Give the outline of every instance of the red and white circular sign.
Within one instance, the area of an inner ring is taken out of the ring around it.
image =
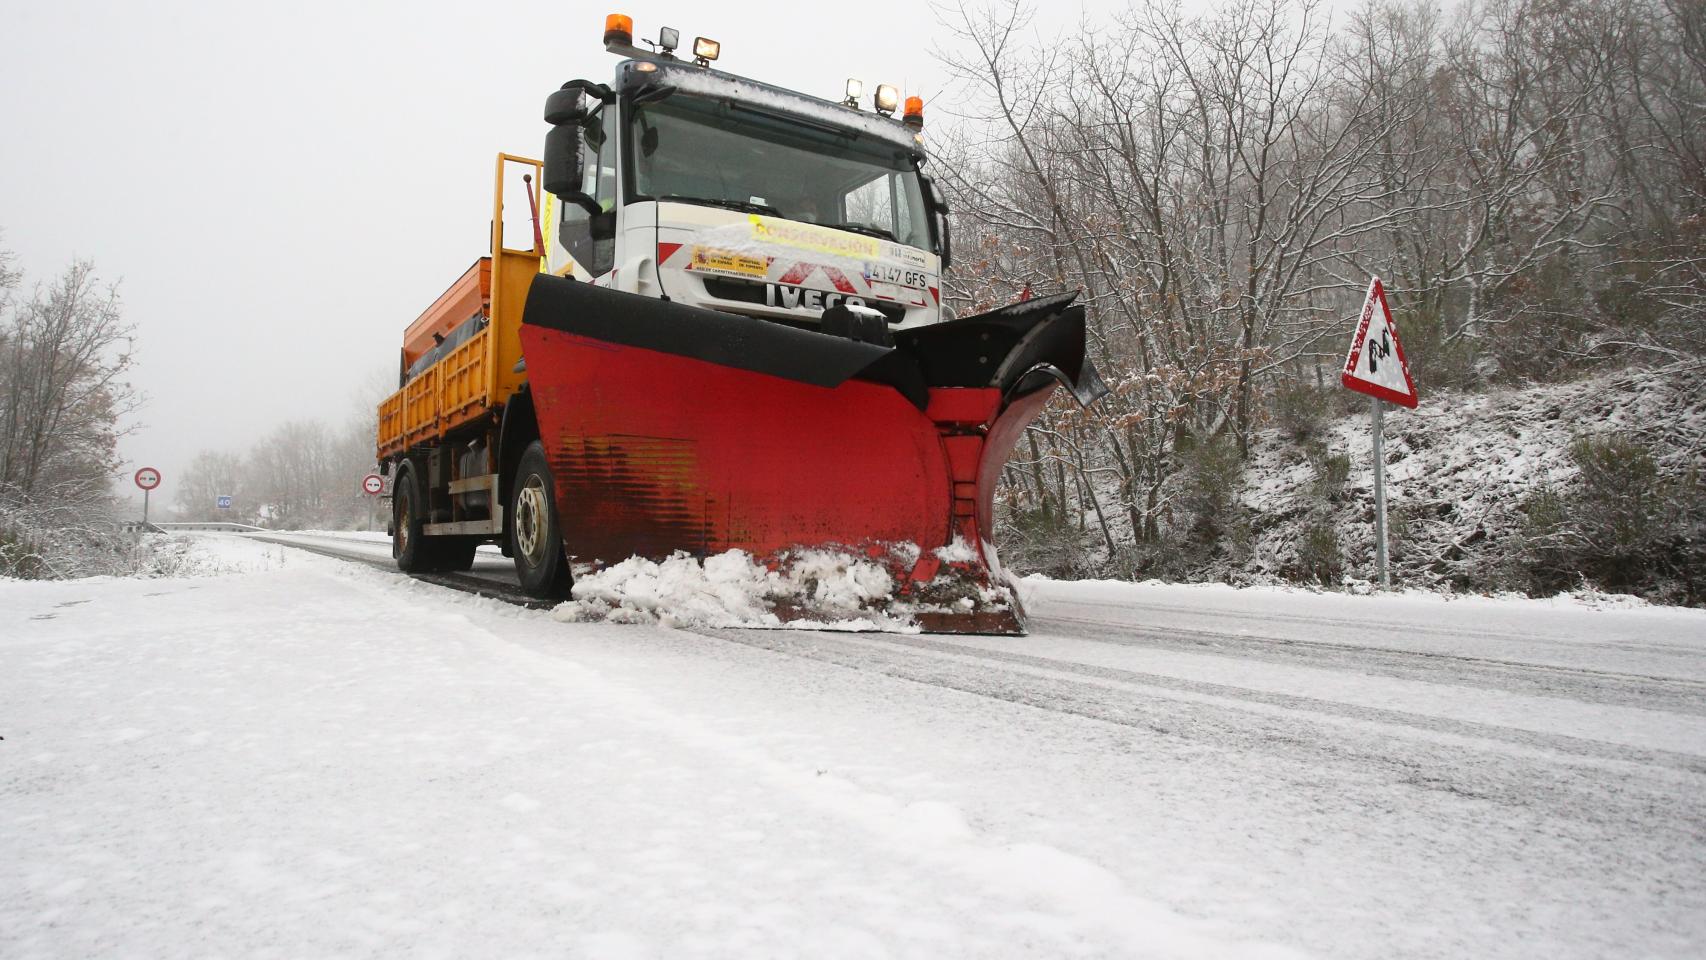
[[[381,493],[383,489],[383,480],[379,474],[367,474],[362,481],[362,488],[365,493],[372,495],[376,495]]]
[[[136,471],[134,475],[134,481],[137,487],[147,491],[157,488],[161,481],[161,474],[156,468],[144,467]]]

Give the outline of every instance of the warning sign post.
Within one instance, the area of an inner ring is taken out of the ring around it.
[[[1387,535],[1387,515],[1384,478],[1383,427],[1383,402],[1390,402],[1414,409],[1418,403],[1418,397],[1380,279],[1374,276],[1371,282],[1341,377],[1342,386],[1371,396],[1372,415],[1374,488],[1376,507],[1376,559],[1382,589],[1390,589]]]

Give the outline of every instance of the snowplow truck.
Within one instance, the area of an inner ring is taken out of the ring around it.
[[[391,489],[393,555],[405,572],[467,570],[480,543],[495,543],[513,559],[521,588],[537,597],[565,596],[574,576],[631,558],[707,557],[738,549],[772,570],[827,551],[882,565],[893,577],[889,597],[927,631],[1022,633],[1022,612],[996,557],[991,534],[994,487],[1017,438],[1060,385],[1088,405],[1106,391],[1085,355],[1084,313],[1071,294],[1033,299],[958,319],[941,306],[941,275],[951,262],[947,203],[926,172],[922,101],[911,97],[897,120],[898,91],[884,84],[867,110],[851,80],[846,101],[824,100],[714,69],[719,44],[699,37],[690,60],[667,28],[652,51],[635,47],[630,20],[610,17],[604,46],[622,59],[610,84],[575,79],[547,96],[543,161],[498,155],[490,248],[404,332],[398,391],[380,404],[376,455]],[[514,219],[526,218],[530,243],[505,237],[506,197]],[[779,600],[780,620],[807,616]]]

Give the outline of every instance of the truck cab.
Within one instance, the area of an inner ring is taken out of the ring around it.
[[[619,32],[606,37],[606,48],[625,56],[610,86],[580,80],[566,84],[548,100],[542,223],[546,272],[625,292],[810,329],[818,328],[826,311],[841,305],[892,331],[943,320],[939,279],[949,257],[945,204],[923,169],[922,102],[914,98],[904,119],[892,117],[898,95],[886,87],[886,113],[859,108],[856,97],[837,103],[714,70],[704,58],[692,62],[637,49]]]

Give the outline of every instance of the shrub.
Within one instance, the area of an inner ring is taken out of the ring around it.
[[[997,525],[998,549],[1004,565],[1017,572],[1040,573],[1052,577],[1072,579],[1103,574],[1095,552],[1087,547],[1087,532],[1059,511],[1037,508],[1014,507],[1004,511],[1003,522]]]
[[[1274,390],[1271,402],[1273,417],[1282,437],[1296,444],[1306,444],[1318,438],[1325,430],[1332,413],[1332,398],[1329,394],[1301,381],[1285,380]]]
[[[1400,503],[1389,506],[1387,523],[1389,558],[1395,561],[1405,556],[1416,536],[1420,531],[1420,519],[1414,506]]]
[[[157,544],[119,529],[107,516],[104,501],[40,503],[11,492],[0,494],[0,576],[24,579],[63,579],[101,575],[153,575],[170,572],[179,562],[172,551],[159,549]]]
[[[1311,522],[1302,530],[1297,547],[1297,574],[1299,579],[1329,585],[1338,581],[1342,575],[1343,567],[1336,531],[1330,520],[1322,516]]]
[[[1638,442],[1617,436],[1577,438],[1572,444],[1569,453],[1579,470],[1577,499],[1580,507],[1575,519],[1583,528],[1598,559],[1594,565],[1601,581],[1609,586],[1634,587],[1649,564],[1659,535],[1662,494],[1658,464],[1650,452]]]
[[[1188,531],[1190,540],[1198,544],[1213,545],[1222,538],[1238,519],[1238,492],[1242,484],[1244,463],[1235,444],[1230,438],[1222,436],[1196,445],[1181,452],[1183,467],[1179,500],[1181,506],[1190,512],[1192,518]]]
[[[1545,487],[1528,496],[1518,508],[1522,514],[1520,568],[1515,579],[1531,595],[1547,595],[1567,590],[1575,586],[1579,576],[1576,557],[1583,543],[1571,523],[1571,507],[1563,494],[1557,488]]]
[[[1309,489],[1312,498],[1321,504],[1336,503],[1342,500],[1351,469],[1351,462],[1348,453],[1334,452],[1323,443],[1315,443],[1306,447],[1305,454],[1315,475]]]
[[[1580,472],[1568,488],[1542,488],[1524,501],[1520,553],[1527,590],[1542,595],[1572,588],[1585,579],[1604,589],[1696,604],[1704,602],[1702,565],[1706,560],[1706,496],[1694,469],[1679,477],[1665,478],[1652,451],[1637,441],[1618,435],[1578,437],[1568,451]]]

